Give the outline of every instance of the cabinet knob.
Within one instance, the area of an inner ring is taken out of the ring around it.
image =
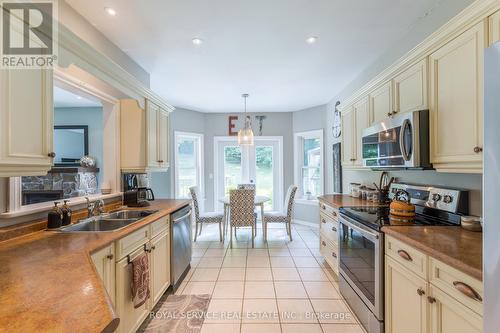
[[[151,249],[151,250],[155,250],[156,248],[156,246],[152,246]]]
[[[324,219],[322,219],[322,223],[326,224],[326,220]]]
[[[429,303],[433,304],[434,302],[435,304],[436,300],[434,297],[428,296],[427,298]]]
[[[387,117],[390,117],[394,114],[391,112],[390,111],[387,115],[389,116]]]
[[[108,254],[106,257],[107,259],[112,260],[114,257],[114,255],[112,254]]]
[[[483,152],[483,148],[478,146],[474,148],[474,152],[476,153],[480,153]]]
[[[353,162],[357,160],[355,158],[351,158],[350,161]]]
[[[421,288],[418,288],[417,290],[417,294],[420,296],[425,295],[425,291]]]
[[[320,242],[322,243],[322,246],[326,246],[326,242],[324,241]]]
[[[48,152],[48,157],[53,158],[57,157],[56,156],[56,153],[54,152],[50,152],[49,154]]]
[[[337,232],[337,228],[336,227],[332,227],[332,231],[335,232]]]
[[[332,257],[337,258],[337,254],[334,252],[332,252]]]

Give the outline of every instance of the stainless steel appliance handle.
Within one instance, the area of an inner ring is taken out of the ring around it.
[[[351,219],[341,214],[340,222],[349,227],[360,232],[361,233],[375,239],[379,239],[379,235],[373,232],[372,232],[366,228],[360,226],[355,222]]]
[[[172,222],[175,224],[175,223],[179,223],[178,222],[183,220],[188,217],[192,214],[192,213],[191,209],[187,214],[183,215],[183,216],[173,220]]]
[[[404,139],[405,133],[410,124],[410,121],[407,119],[405,119],[402,125],[400,132],[400,139],[399,137],[401,151],[403,158],[406,161],[410,161],[410,157],[408,152],[406,148]]]

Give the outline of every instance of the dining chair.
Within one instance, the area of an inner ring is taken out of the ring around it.
[[[236,189],[230,191],[230,202],[229,206],[230,210],[230,245],[232,249],[232,232],[234,227],[235,238],[237,228],[250,226],[252,229],[252,249],[254,246],[254,240],[256,233],[256,215],[254,211],[255,190],[249,189]]]
[[[294,198],[297,190],[297,186],[291,185],[288,189],[285,200],[284,207],[285,211],[279,212],[271,212],[265,213],[262,219],[263,223],[264,240],[267,241],[267,223],[285,223],[286,225],[287,234],[289,235],[290,241],[292,241],[291,223],[293,211],[294,202]]]
[[[211,224],[218,223],[219,227],[220,241],[223,242],[223,235],[222,226],[223,228],[224,214],[215,212],[204,213],[200,213],[198,198],[200,197],[198,186],[194,186],[189,188],[189,189],[193,202],[195,214],[195,231],[194,240],[196,243],[197,236],[201,235],[203,224]],[[198,225],[200,225],[199,232],[198,231]]]

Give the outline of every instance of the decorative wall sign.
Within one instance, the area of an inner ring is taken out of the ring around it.
[[[266,116],[258,115],[259,116],[255,116],[255,120],[256,118],[259,122],[259,135],[262,136],[263,125],[263,121],[267,118]]]
[[[238,132],[234,130],[236,126],[235,121],[239,120],[238,119],[238,116],[229,116],[228,119],[228,135],[231,136],[237,136],[238,134]]]
[[[335,105],[334,117],[333,121],[333,125],[332,129],[334,138],[336,138],[340,137],[341,133],[341,126],[342,128],[341,119],[341,113],[338,109],[339,104],[340,106],[340,101],[337,101]]]

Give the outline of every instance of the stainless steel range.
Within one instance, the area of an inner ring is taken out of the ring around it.
[[[370,333],[384,333],[384,235],[381,227],[398,225],[399,226],[455,226],[460,224],[460,215],[468,213],[468,192],[464,191],[404,184],[392,184],[390,194],[391,200],[397,191],[404,190],[410,194],[412,203],[416,205],[417,217],[410,219],[403,219],[390,216],[388,206],[372,208],[362,207],[341,208],[339,223],[339,281],[340,291],[365,328]]]

